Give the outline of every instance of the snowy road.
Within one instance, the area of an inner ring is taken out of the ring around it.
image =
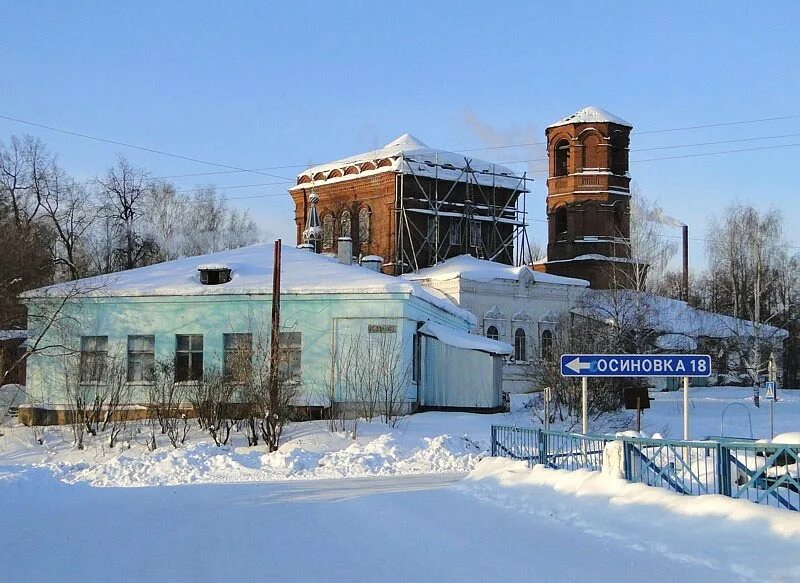
[[[250,484],[201,485],[145,488],[98,488],[60,483],[44,469],[33,468],[4,481],[0,470],[0,579],[7,581],[209,581],[232,580],[299,581],[629,581],[645,579],[649,582],[682,580],[731,581],[731,574],[671,561],[658,554],[617,547],[609,539],[598,538],[551,518],[523,515],[481,502],[450,486],[460,475],[415,476]]]

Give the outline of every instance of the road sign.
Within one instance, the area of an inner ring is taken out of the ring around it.
[[[765,398],[769,400],[776,400],[776,381],[767,381],[765,384],[766,391]]]
[[[658,354],[647,355],[637,354],[567,354],[561,356],[561,375],[567,377],[709,377],[711,373],[711,359],[709,355],[692,355]]]

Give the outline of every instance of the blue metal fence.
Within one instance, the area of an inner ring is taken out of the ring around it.
[[[623,466],[625,478],[629,481],[665,488],[686,495],[719,494],[797,511],[800,510],[800,445],[766,444],[725,440],[688,441],[623,437],[597,436],[505,426],[492,426],[492,455],[527,461],[529,465],[542,464],[552,468],[572,470],[580,469],[601,470],[603,463],[603,451],[610,441],[619,441],[623,449]]]
[[[573,470],[580,469],[598,470],[602,468],[603,452],[606,443],[614,439],[609,437],[583,435],[576,433],[549,431],[507,426],[492,426],[492,455],[527,461],[529,465],[542,464],[552,468]]]

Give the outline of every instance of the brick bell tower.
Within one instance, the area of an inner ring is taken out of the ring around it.
[[[587,107],[546,128],[549,167],[547,205],[548,227],[547,262],[536,267],[549,273],[588,280],[594,289],[625,288],[632,265],[630,254],[630,212],[629,139],[632,125],[618,117],[597,107]]]

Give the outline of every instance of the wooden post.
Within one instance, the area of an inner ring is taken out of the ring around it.
[[[641,431],[641,398],[637,396],[636,425],[636,431],[639,432]]]
[[[279,340],[280,326],[280,300],[281,272],[281,239],[275,241],[274,251],[273,274],[272,302],[271,325],[270,354],[269,387],[271,405],[277,401],[278,385]]]

